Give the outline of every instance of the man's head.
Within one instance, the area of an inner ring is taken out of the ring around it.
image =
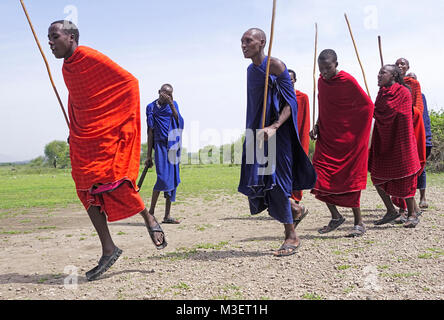
[[[293,85],[295,84],[297,80],[295,71],[294,71],[290,69],[288,71]]]
[[[416,74],[411,72],[412,73],[409,73],[405,76],[410,77],[414,79],[417,80],[417,78]]]
[[[338,73],[337,68],[338,64],[337,59],[337,55],[335,51],[331,49],[324,49],[319,55],[318,59],[319,69],[321,74],[324,79],[328,80],[330,79]]]
[[[168,84],[163,84],[158,92],[159,94],[159,98],[158,100],[160,104],[168,104],[169,102],[169,98],[173,99],[173,89],[172,85]]]
[[[243,35],[241,39],[241,47],[245,58],[252,58],[263,52],[266,44],[266,37],[265,32],[258,28],[251,28],[246,31]]]
[[[407,59],[403,58],[399,58],[396,62],[395,65],[400,69],[401,69],[402,75],[404,78],[406,74],[410,67],[409,65],[409,61]]]
[[[387,64],[389,65],[384,65],[380,70],[378,76],[378,86],[381,87],[388,87],[392,86],[395,82],[405,86],[404,79],[403,81],[404,76],[402,75],[402,71],[397,65],[393,65]]]
[[[48,33],[49,45],[55,57],[59,59],[63,58],[67,58],[71,56],[77,47],[79,42],[79,31],[75,24],[69,21],[65,20],[60,20],[52,23],[48,29]]]

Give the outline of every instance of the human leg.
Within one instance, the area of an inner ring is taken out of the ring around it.
[[[332,204],[326,203],[331,215],[331,219],[327,226],[325,226],[317,231],[322,234],[328,233],[337,229],[341,224],[345,222],[345,218],[340,214],[336,206]]]
[[[283,244],[282,245],[278,250],[274,252],[274,255],[278,257],[287,256],[294,254],[297,250],[301,243],[300,239],[297,235],[293,224],[284,224],[285,235],[285,239]]]

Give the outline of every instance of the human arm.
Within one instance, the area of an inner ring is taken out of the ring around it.
[[[178,112],[176,108],[174,103],[173,98],[172,96],[167,94],[163,92],[160,93],[160,94],[166,102],[167,100],[172,112],[172,114],[177,123],[179,122],[178,116]]]

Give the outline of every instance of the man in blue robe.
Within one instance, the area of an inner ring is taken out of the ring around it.
[[[284,63],[278,59],[270,57],[270,72],[264,128],[262,128],[262,118],[267,58],[264,52],[266,41],[265,33],[261,29],[251,28],[244,33],[241,40],[244,57],[253,60],[247,71],[247,109],[245,141],[243,147],[241,174],[238,191],[248,197],[251,214],[258,214],[266,209],[273,218],[284,224],[285,232],[285,239],[283,244],[273,255],[278,256],[287,256],[295,253],[300,244],[300,240],[295,231],[295,225],[301,220],[302,210],[292,212],[290,200],[292,190],[312,189],[316,180],[316,173],[309,159],[300,144],[297,126],[297,101],[289,73]]]
[[[163,223],[179,224],[179,221],[171,217],[170,213],[171,207],[171,202],[175,201],[177,188],[180,182],[180,173],[179,167],[181,147],[181,136],[184,124],[177,102],[173,100],[173,87],[169,84],[164,84],[159,91],[159,98],[148,105],[146,109],[148,132],[148,147],[146,164],[150,167],[153,167],[152,152],[154,148],[154,159],[157,176],[157,181],[153,188],[152,198],[149,213],[153,215],[160,192],[163,192],[166,199],[165,212]]]

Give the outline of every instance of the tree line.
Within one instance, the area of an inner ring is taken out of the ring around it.
[[[198,164],[225,164],[238,165],[241,163],[242,151],[242,147],[245,137],[242,136],[232,143],[219,146],[209,145],[200,149],[196,152],[187,152],[186,148],[182,148],[181,155],[181,163],[185,165]],[[433,147],[432,152],[427,162],[428,171],[439,172],[444,172],[444,110],[436,111],[432,110],[430,113]],[[44,156],[40,156],[30,161],[31,166],[43,166],[63,169],[70,168],[69,144],[65,141],[54,140],[46,145],[44,149]],[[144,165],[147,155],[147,143],[143,143],[141,149],[140,164]],[[310,141],[309,157],[312,158],[315,146],[314,142]]]

